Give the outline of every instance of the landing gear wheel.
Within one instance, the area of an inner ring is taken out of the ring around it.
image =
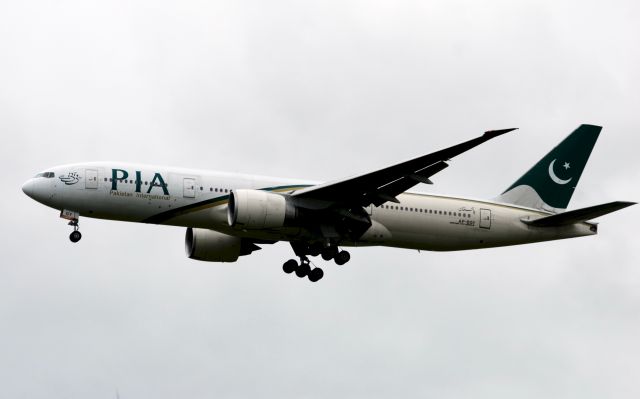
[[[323,278],[324,273],[322,269],[320,268],[315,268],[309,272],[308,277],[310,281],[315,283],[316,282]]]
[[[306,276],[310,273],[311,270],[308,262],[302,262],[296,269],[295,271],[296,275],[300,278],[302,278]]]
[[[288,274],[289,274],[295,271],[298,266],[298,262],[293,259],[290,259],[283,264],[283,271]]]
[[[338,253],[338,249],[335,247],[329,247],[322,249],[321,253],[322,257],[324,260],[328,261],[334,258]]]
[[[335,256],[334,260],[337,265],[343,265],[349,261],[350,259],[350,253],[346,251],[341,251]]]
[[[71,242],[75,243],[79,241],[82,237],[81,233],[78,231],[76,230],[72,232],[69,237]]]

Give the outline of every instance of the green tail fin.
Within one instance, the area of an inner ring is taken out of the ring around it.
[[[552,150],[497,198],[498,201],[555,212],[560,212],[566,209],[572,196],[593,148],[603,127],[583,124]]]

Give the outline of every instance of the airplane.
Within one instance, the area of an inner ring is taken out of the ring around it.
[[[497,247],[595,235],[599,225],[589,220],[636,204],[632,202],[617,201],[570,211],[566,210],[602,127],[582,124],[501,194],[489,201],[412,192],[408,190],[419,184],[432,184],[431,177],[448,167],[451,159],[487,141],[517,129],[492,130],[468,141],[375,171],[326,183],[219,172],[113,162],[78,163],[50,168],[25,182],[21,190],[32,199],[60,211],[60,216],[74,228],[69,239],[75,243],[81,239],[79,216],[113,220],[186,227],[185,245],[188,258],[211,262],[233,262],[260,249],[265,245],[287,240],[298,260],[291,259],[282,264],[283,271],[317,283],[325,272],[312,264],[309,257],[321,256],[324,260],[343,265],[351,259],[346,247],[382,246],[434,251],[454,251]]]

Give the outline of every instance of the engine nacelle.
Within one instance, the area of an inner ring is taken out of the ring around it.
[[[185,248],[187,256],[191,259],[214,262],[235,262],[242,253],[242,238],[231,236],[213,230],[192,228],[188,228],[185,237]]]
[[[231,191],[228,206],[228,225],[237,229],[261,229],[278,228],[283,227],[288,215],[296,212],[293,206],[289,205],[285,196],[267,191],[246,189],[240,189]]]

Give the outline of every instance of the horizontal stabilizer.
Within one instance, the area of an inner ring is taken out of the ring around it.
[[[526,224],[538,227],[552,227],[568,225],[585,221],[614,212],[635,204],[635,202],[616,201],[614,202],[583,208],[533,220],[522,220]]]

